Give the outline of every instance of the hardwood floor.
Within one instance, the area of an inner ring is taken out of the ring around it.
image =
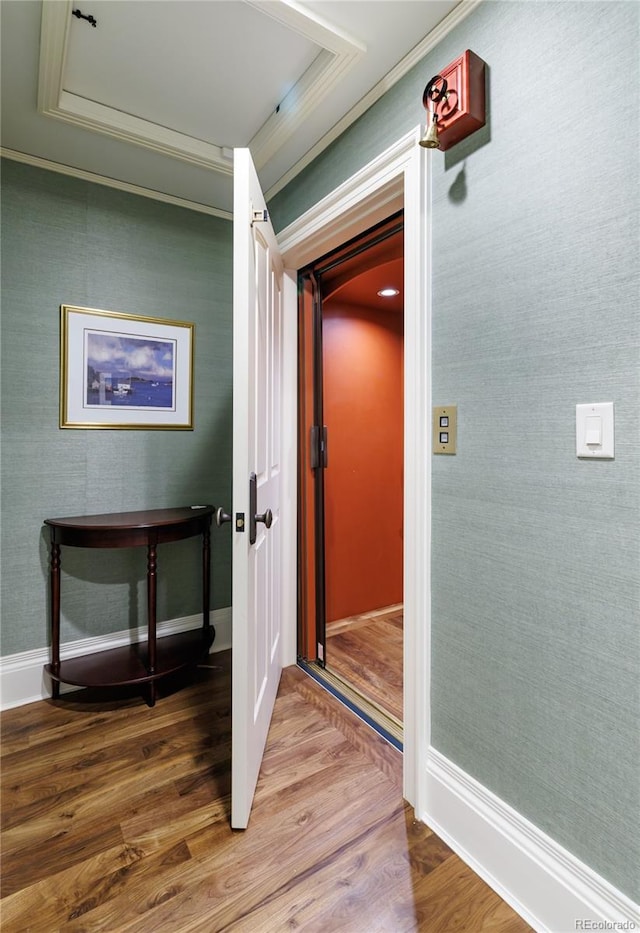
[[[2,716],[2,933],[70,931],[174,933],[235,931],[269,933],[295,929],[321,933],[401,933],[405,931],[522,933],[530,928],[427,827],[414,821],[401,796],[401,755],[298,668],[288,668],[283,674],[250,824],[244,833],[229,828],[230,730],[229,652],[212,656],[216,670],[199,670],[193,683],[177,691],[178,682],[161,686],[158,703],[150,709],[138,695],[89,701],[86,691],[8,711]]]
[[[385,611],[359,615],[351,618],[329,623],[326,627],[326,665],[329,670],[402,724],[403,716],[403,606],[397,606]]]

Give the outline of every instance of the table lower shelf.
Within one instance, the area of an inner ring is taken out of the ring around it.
[[[156,645],[156,670],[152,675],[148,671],[148,649],[146,641],[61,661],[56,672],[51,664],[45,665],[45,670],[54,681],[82,687],[110,687],[151,683],[180,669],[195,663],[207,655],[216,634],[212,626],[158,638]]]

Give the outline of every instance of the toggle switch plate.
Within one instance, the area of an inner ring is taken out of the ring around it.
[[[580,404],[576,405],[576,457],[583,459],[614,459],[614,402],[602,403]]]
[[[433,407],[433,441],[432,445],[434,454],[456,454],[457,406],[453,405]]]

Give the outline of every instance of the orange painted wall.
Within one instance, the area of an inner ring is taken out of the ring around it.
[[[326,597],[326,622],[402,602],[403,482],[403,314],[340,306],[337,300],[325,300],[323,307],[323,347],[324,421],[328,428],[328,467],[325,471]]]

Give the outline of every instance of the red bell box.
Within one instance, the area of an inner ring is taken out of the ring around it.
[[[431,104],[438,117],[437,126],[440,150],[446,150],[485,125],[485,62],[471,51],[467,49],[463,54],[439,72],[439,77],[446,81],[446,92],[443,99]],[[428,108],[425,90],[424,106]]]

